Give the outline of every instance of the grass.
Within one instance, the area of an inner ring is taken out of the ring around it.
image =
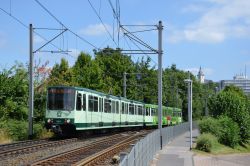
[[[12,141],[10,137],[8,135],[4,130],[0,129],[0,144],[11,143]]]
[[[229,147],[224,145],[217,142],[211,149],[211,152],[208,153],[208,152],[201,151],[196,149],[193,149],[194,152],[199,154],[208,155],[212,154],[213,155],[229,154],[242,153],[250,153],[250,140],[247,144],[239,145],[234,148]]]
[[[50,138],[54,136],[54,133],[50,131],[47,131],[46,129],[42,129],[44,130],[40,133],[39,138],[40,139]]]
[[[0,129],[0,144],[10,143],[13,142],[13,141],[6,131],[2,129]],[[40,134],[39,133],[39,138],[36,139],[41,139],[50,138],[54,136],[54,133],[50,131],[48,131],[45,129],[44,128]]]

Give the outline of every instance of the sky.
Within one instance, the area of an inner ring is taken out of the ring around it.
[[[178,69],[189,71],[196,75],[200,67],[202,68],[206,79],[216,81],[228,79],[232,79],[234,75],[245,73],[245,67],[249,79],[250,75],[250,0],[156,0],[119,0],[120,4],[120,21],[121,25],[141,25],[139,26],[123,26],[130,32],[149,30],[153,31],[133,33],[154,49],[158,49],[158,32],[155,25],[161,20],[163,24],[163,67],[166,68],[175,63]],[[0,71],[4,69],[9,68],[17,62],[28,63],[29,59],[29,24],[32,24],[35,29],[33,45],[34,56],[36,64],[42,64],[48,62],[48,66],[52,66],[56,63],[59,63],[61,58],[67,59],[70,65],[73,65],[80,51],[86,52],[93,56],[93,49],[103,48],[108,46],[114,48],[119,47],[124,50],[133,49],[140,49],[145,50],[146,48],[137,43],[136,46],[121,30],[118,41],[118,33],[117,22],[112,11],[110,1],[117,12],[116,4],[117,0],[76,0],[72,1],[68,0],[1,0],[0,5]],[[40,50],[36,50],[63,31],[66,26],[68,30]],[[152,60],[152,65],[158,66],[157,54],[148,55]],[[132,54],[132,58],[135,62],[140,58],[147,55],[139,54]],[[51,53],[47,51],[58,51],[59,49],[69,51],[68,55],[60,53]],[[54,17],[54,18],[40,6],[39,1]],[[21,24],[12,17],[16,18],[24,24]],[[152,26],[140,26],[142,25],[154,25]],[[75,35],[76,33],[80,38]]]

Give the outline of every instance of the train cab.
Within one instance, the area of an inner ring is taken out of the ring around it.
[[[61,134],[63,130],[64,131],[71,131],[75,130],[74,124],[74,120],[75,106],[76,93],[75,89],[68,87],[49,87],[47,93],[47,100],[46,113],[45,126],[47,129],[51,129],[54,131],[53,132]]]

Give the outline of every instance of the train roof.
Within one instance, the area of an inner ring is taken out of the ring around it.
[[[181,111],[181,109],[179,108],[170,107],[162,106],[162,109],[171,109],[177,111]],[[148,107],[157,109],[158,107],[158,105],[154,104],[145,104],[145,107]]]
[[[97,94],[103,96],[107,96],[105,97],[116,99],[125,101],[138,104],[144,104],[143,102],[139,102],[139,101],[132,100],[119,96],[119,97],[109,94],[108,94],[94,90],[86,88],[73,86],[50,86],[49,88],[48,86],[48,90],[50,88],[68,88],[78,90],[87,92]]]

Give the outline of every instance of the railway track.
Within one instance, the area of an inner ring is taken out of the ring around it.
[[[103,165],[107,165],[107,163],[105,161],[111,158],[116,154],[122,151],[123,150],[128,148],[131,144],[136,142],[138,138],[142,136],[142,134],[138,135],[135,135],[127,139],[112,146],[97,153],[74,164],[72,165],[75,166],[90,166]]]
[[[111,136],[107,137],[104,139],[93,142],[85,145],[85,146],[69,151],[52,156],[45,158],[41,160],[30,163],[31,166],[39,166],[52,165],[56,166],[63,165],[74,165],[72,164],[81,165],[89,165],[88,163],[96,163],[99,159],[100,161],[103,156],[108,156],[107,154],[111,155],[119,150],[119,148],[123,148],[127,146],[137,138],[143,135],[145,135],[145,131],[144,133],[122,134],[118,134]]]
[[[77,140],[77,138],[73,138],[71,139],[67,139],[55,141],[47,140],[26,141],[25,141],[8,144],[6,144],[0,145],[0,158],[7,157],[12,157],[10,156],[26,153],[30,153],[34,151],[35,151],[48,147],[56,146],[61,145],[72,142],[76,142]]]
[[[32,140],[22,141],[11,143],[5,144],[1,144],[0,147],[0,151],[9,150],[7,149],[12,149],[25,146],[29,146],[33,144],[43,143],[44,142],[49,141],[46,139],[42,140]]]

